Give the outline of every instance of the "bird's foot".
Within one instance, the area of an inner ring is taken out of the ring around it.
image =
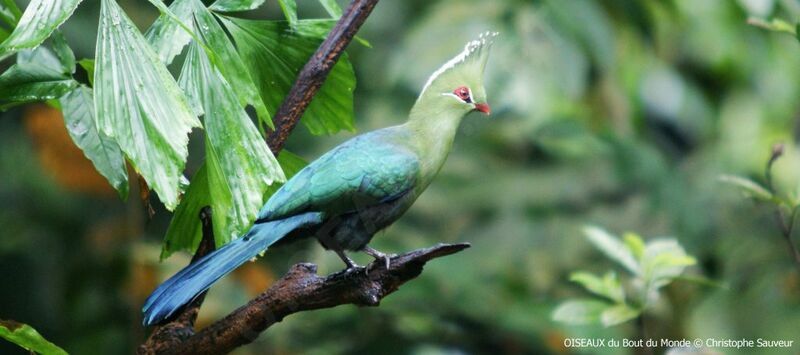
[[[393,254],[387,254],[374,249],[368,246],[366,246],[363,250],[365,253],[371,256],[377,260],[383,260],[385,265],[385,268],[388,270],[390,266],[392,256],[393,257],[397,255]]]
[[[346,265],[347,266],[347,270],[351,270],[355,269],[359,267],[354,261],[347,256],[343,250],[335,250],[336,253],[340,258]]]

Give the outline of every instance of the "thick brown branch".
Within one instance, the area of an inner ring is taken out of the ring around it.
[[[382,259],[369,265],[369,273],[363,268],[347,270],[323,277],[316,275],[316,265],[305,263],[295,264],[287,274],[266,291],[248,303],[222,319],[182,341],[165,343],[164,347],[159,347],[157,353],[181,354],[222,354],[255,340],[260,333],[289,315],[302,311],[334,307],[339,305],[348,304],[363,306],[377,306],[383,298],[395,291],[404,283],[420,275],[425,264],[432,259],[456,253],[469,247],[469,244],[442,244],[393,257],[389,269],[385,268]]]
[[[267,140],[268,145],[275,156],[279,153],[289,135],[322,85],[339,58],[378,2],[378,0],[353,0],[349,5],[335,26],[301,71],[282,104],[273,118],[275,129],[269,136]]]

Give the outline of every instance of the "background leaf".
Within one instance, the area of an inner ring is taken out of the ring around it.
[[[1,337],[30,351],[45,355],[66,355],[67,352],[47,340],[33,328],[29,325],[7,320],[0,320],[0,337]]]
[[[623,323],[628,321],[637,317],[641,314],[640,310],[633,308],[625,304],[616,304],[606,309],[601,313],[600,318],[601,323],[606,327],[615,325]]]
[[[21,11],[17,5],[14,0],[2,0],[2,3],[0,3],[0,20],[4,21],[12,28],[16,26],[22,14]]]
[[[552,316],[553,320],[570,324],[578,325],[595,324],[600,322],[601,314],[611,306],[608,303],[600,301],[588,299],[574,300],[564,302],[554,309]]]
[[[98,172],[103,175],[118,192],[122,199],[127,199],[129,187],[126,163],[123,154],[118,145],[114,140],[98,130],[96,124],[95,112],[92,90],[85,86],[79,86],[64,96],[59,100],[68,132],[75,143],[84,153],[87,158],[91,160]]]
[[[34,48],[43,42],[54,30],[69,18],[81,0],[32,0],[28,5],[14,30],[11,34],[0,46],[1,53],[8,53],[27,48]]]
[[[298,73],[322,41],[323,36],[331,29],[334,21],[306,20],[299,21],[297,31],[292,31],[284,21],[259,21],[238,19],[229,17],[220,17],[223,23],[234,39],[238,50],[253,79],[259,87],[261,97],[270,112],[275,112],[288,92]],[[326,81],[304,114],[301,121],[313,134],[329,134],[344,130],[354,131],[353,112],[353,91],[355,87],[355,75],[347,56],[343,55],[330,73]]]
[[[617,303],[624,303],[625,299],[624,294],[624,290],[620,282],[615,273],[611,272],[608,272],[601,278],[586,272],[575,272],[570,275],[570,280],[580,284],[587,290],[597,295],[608,298],[610,300]]]
[[[638,264],[632,253],[621,241],[604,230],[600,228],[591,226],[584,228],[584,233],[588,240],[611,259],[617,262],[634,274],[639,274],[640,272]]]
[[[319,1],[331,17],[338,19],[342,14],[342,10],[341,8],[335,0],[319,0]]]
[[[97,63],[94,78],[96,111],[99,128],[110,137],[114,137],[134,167],[145,179],[150,187],[157,192],[160,199],[169,210],[173,210],[178,203],[180,191],[179,183],[187,155],[188,134],[192,127],[199,127],[200,123],[190,110],[185,97],[171,75],[141,34],[113,0],[103,0],[96,56]]]

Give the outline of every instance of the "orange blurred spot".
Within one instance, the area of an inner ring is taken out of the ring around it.
[[[275,276],[265,265],[252,262],[248,262],[236,270],[234,274],[237,279],[245,288],[250,296],[255,296],[265,291],[275,280]]]
[[[91,162],[85,157],[83,153],[74,143],[68,133],[60,111],[43,104],[30,105],[24,115],[24,123],[27,134],[32,138],[38,159],[48,174],[52,176],[58,184],[71,191],[107,197],[117,195],[113,189],[103,176],[98,173]]]

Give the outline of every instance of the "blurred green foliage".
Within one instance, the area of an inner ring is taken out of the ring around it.
[[[374,247],[386,251],[401,251],[441,242],[470,241],[473,249],[429,264],[422,276],[383,301],[379,308],[343,307],[294,315],[275,326],[237,354],[282,353],[560,353],[580,350],[562,348],[565,336],[635,337],[638,331],[632,321],[614,327],[565,325],[551,320],[552,311],[563,301],[587,295],[569,276],[576,269],[599,275],[613,266],[582,237],[581,225],[600,225],[612,233],[635,231],[642,236],[673,236],[698,262],[686,271],[725,284],[725,288],[682,282],[668,284],[652,310],[647,332],[653,338],[758,338],[800,340],[800,278],[783,243],[771,209],[742,198],[738,190],[718,181],[721,174],[742,176],[763,184],[763,170],[774,142],[785,142],[785,155],[773,165],[774,188],[790,196],[800,196],[800,156],[797,145],[800,86],[800,45],[795,38],[747,25],[748,17],[800,19],[800,4],[790,0],[548,1],[413,0],[381,2],[360,34],[374,47],[350,46],[350,57],[359,80],[355,95],[356,127],[360,132],[402,122],[427,76],[477,34],[488,29],[501,31],[487,68],[486,83],[493,114],[489,120],[476,115],[465,119],[452,154],[441,175],[401,221],[376,237]],[[0,318],[22,320],[71,353],[129,353],[146,335],[140,324],[139,306],[154,286],[188,262],[188,257],[175,256],[160,264],[157,256],[171,214],[161,210],[149,221],[136,198],[121,204],[112,193],[89,192],[65,185],[45,151],[52,140],[29,122],[30,111],[16,108],[0,117],[0,276]],[[319,262],[323,273],[342,267],[336,257],[312,243],[276,249],[260,261],[257,273],[236,273],[213,288],[201,313],[201,323],[212,321],[246,301],[256,291],[246,285],[280,276],[293,261]],[[86,0],[61,30],[79,58],[93,58],[99,6]],[[309,161],[352,134],[317,137],[298,127],[287,148]],[[141,0],[118,1],[142,31],[155,20],[159,12]],[[271,1],[243,17],[279,19],[283,16],[278,2]],[[316,2],[297,2],[300,19],[329,16]],[[204,146],[190,144],[188,171],[197,171]],[[620,349],[600,349],[586,352],[616,354]],[[0,343],[0,354],[18,350]]]

